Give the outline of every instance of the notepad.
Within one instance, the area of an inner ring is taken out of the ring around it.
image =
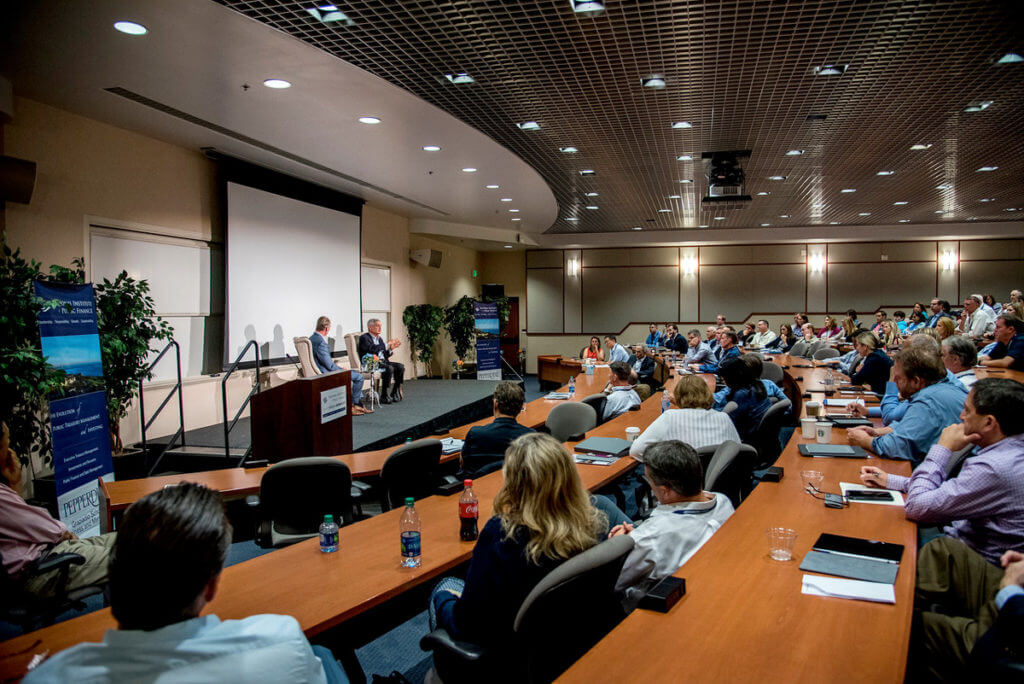
[[[570,398],[570,394],[567,392],[550,392],[543,398],[551,400],[566,400]]]
[[[894,585],[833,577],[805,574],[802,579],[802,585],[801,590],[803,594],[893,604],[895,603]]]
[[[459,452],[462,450],[464,444],[464,440],[449,437],[441,440],[442,448],[442,454],[447,455]]]
[[[580,455],[579,453],[574,456],[574,461],[579,464],[584,464],[606,466],[610,466],[618,460],[616,457],[608,457],[591,454]]]
[[[624,439],[605,437],[590,437],[575,445],[575,451],[581,453],[587,453],[601,455],[614,456],[630,449],[632,443]]]
[[[807,553],[799,566],[801,570],[884,584],[894,583],[898,573],[900,561],[904,550],[903,545],[826,533],[822,533],[814,544],[811,551]]]

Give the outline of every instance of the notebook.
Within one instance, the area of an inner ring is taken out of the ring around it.
[[[627,453],[631,446],[631,442],[624,439],[604,437],[589,437],[575,446],[575,451],[581,453],[586,453],[598,455],[616,456],[623,452]]]
[[[808,457],[835,458],[869,458],[868,453],[862,448],[858,446],[835,444],[824,444],[811,443],[807,444],[799,444],[798,448],[800,455]]]
[[[852,427],[865,426],[869,427],[873,425],[871,421],[863,418],[849,417],[826,415],[823,420],[831,421],[836,427],[847,429]]]
[[[823,533],[814,544],[811,551],[807,553],[799,566],[801,570],[872,582],[891,584],[895,582],[904,549],[903,545],[845,536]]]
[[[550,392],[543,398],[551,400],[566,400],[570,398],[570,394],[567,392]]]

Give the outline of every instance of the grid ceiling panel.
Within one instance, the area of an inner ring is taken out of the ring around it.
[[[559,217],[548,233],[689,229],[712,224],[717,228],[837,224],[840,236],[860,225],[1015,220],[1024,213],[1005,211],[1024,206],[1024,64],[994,65],[1003,53],[1024,50],[1023,2],[974,1],[818,0],[762,1],[609,0],[600,16],[573,13],[568,0],[401,2],[390,0],[334,2],[353,22],[324,24],[306,10],[325,3],[260,0],[215,0],[398,85],[472,125],[521,156],[545,178],[559,203]],[[707,187],[701,152],[752,149],[744,164],[751,201],[740,208],[700,209]],[[842,76],[814,76],[811,68],[833,62],[851,65]],[[641,88],[642,77],[664,75],[669,85],[661,91]],[[476,80],[471,85],[451,85],[443,74],[465,71]],[[992,100],[985,112],[964,113],[969,102]],[[541,131],[521,132],[516,122],[538,120]],[[691,129],[673,130],[670,123],[692,121]],[[927,151],[910,151],[914,143],[932,144]],[[560,153],[559,146],[578,147],[577,154]],[[580,177],[583,168],[595,169],[597,176]],[[805,150],[802,156],[784,156],[789,149]],[[807,121],[811,114],[827,115],[825,121]],[[996,172],[975,171],[994,164]],[[675,160],[688,153],[693,162]]]

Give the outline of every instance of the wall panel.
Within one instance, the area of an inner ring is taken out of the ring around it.
[[[540,268],[555,267],[560,268],[562,265],[562,250],[537,250],[526,252],[526,264],[527,268]]]
[[[991,294],[1000,302],[1009,301],[1009,290],[1024,288],[1024,261],[1014,261],[982,262],[961,262],[960,267],[960,279],[959,300],[958,304],[962,304],[964,298],[972,294]]]
[[[527,301],[526,308],[528,331],[533,332],[563,332],[563,270],[559,269],[527,269],[526,284]]]
[[[839,264],[831,263],[827,266],[829,287],[827,307],[834,312],[854,307],[858,312],[872,311],[880,307],[909,305],[918,300],[926,301],[934,295],[936,283],[936,263],[890,263],[882,262],[877,264]]]
[[[1016,240],[989,240],[985,241],[960,241],[960,259],[967,260],[990,259],[994,260],[1009,259],[1024,259],[1024,241]]]
[[[585,268],[583,275],[583,331],[588,332],[619,332],[629,321],[673,321],[677,318],[678,296],[678,268],[674,266],[654,266],[647,268]]]
[[[712,322],[718,313],[723,313],[728,321],[742,321],[753,312],[802,311],[804,306],[805,265],[785,265],[711,266],[702,265],[700,269],[700,319]]]

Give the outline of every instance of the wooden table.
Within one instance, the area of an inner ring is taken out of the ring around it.
[[[560,355],[538,355],[537,376],[540,383],[550,382],[560,385],[566,384],[569,378],[580,373],[582,369],[582,360],[564,357]]]

